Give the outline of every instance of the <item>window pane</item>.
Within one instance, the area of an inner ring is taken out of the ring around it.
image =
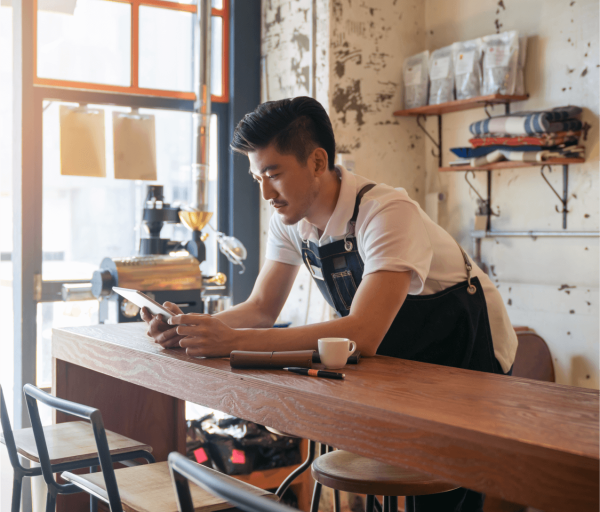
[[[0,359],[0,382],[2,386],[10,417],[13,418],[13,388],[14,368],[13,335],[14,331],[13,298],[12,250],[13,244],[12,166],[12,83],[13,79],[12,66],[12,11],[12,7],[0,6],[0,217],[2,221],[0,232],[0,305],[2,312],[2,340],[0,344],[2,355]]]
[[[85,301],[43,303],[37,303],[37,362],[36,382],[39,387],[50,387],[52,383],[51,350],[52,329],[56,328],[80,326],[94,325],[98,323],[98,316],[99,302],[95,300]]]
[[[193,22],[196,16],[190,13],[145,6],[140,6],[139,39],[139,85],[144,88],[193,92],[192,74],[193,64]]]
[[[222,17],[214,16],[212,18],[211,45],[211,95],[220,96],[223,94],[222,83],[223,63],[222,59],[223,45],[223,21]]]
[[[124,86],[131,85],[130,69],[131,65],[131,6],[126,3],[101,0],[78,0],[73,15],[46,11],[38,11],[37,70],[38,77]]]
[[[148,183],[163,184],[165,200],[170,203],[187,204],[191,198],[192,114],[184,112],[140,109],[140,113],[155,115],[157,158],[157,182],[114,180],[112,111],[129,112],[125,107],[88,106],[105,110],[106,169],[108,178],[95,178],[60,175],[59,103],[53,102],[44,110],[43,143],[43,280],[89,279],[104,257],[125,257],[137,254],[141,232],[142,209]],[[211,122],[211,164],[209,190],[209,200],[214,216],[210,223],[216,228],[217,196],[217,116],[213,115]],[[191,233],[181,224],[165,224],[160,237],[184,241],[191,239]],[[209,276],[216,272],[216,247],[210,240],[215,238],[210,230],[207,245],[207,261],[200,267]]]
[[[197,2],[197,0],[166,0],[166,1],[174,3],[190,5],[192,4],[196,4]]]
[[[219,9],[219,10],[223,9],[223,0],[212,0],[211,5],[212,8]]]

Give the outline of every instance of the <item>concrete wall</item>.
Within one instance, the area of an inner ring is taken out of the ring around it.
[[[426,193],[444,192],[445,198],[439,205],[439,222],[472,254],[472,231],[477,199],[464,180],[464,174],[442,174],[437,171],[437,160],[431,156],[432,145],[426,140],[412,118],[394,118],[391,113],[402,106],[401,66],[405,57],[426,49],[432,50],[459,41],[514,28],[529,37],[525,81],[530,100],[512,105],[514,111],[572,104],[584,107],[584,118],[592,127],[587,137],[587,164],[570,166],[568,230],[599,230],[598,135],[599,54],[598,49],[598,2],[594,0],[484,0],[374,0],[368,3],[351,0],[316,1],[319,12],[319,58],[328,59],[328,67],[322,60],[317,97],[330,112],[340,150],[352,153],[358,173],[389,185],[405,187],[424,207]],[[528,325],[540,333],[548,343],[553,354],[558,382],[594,388],[599,387],[599,267],[598,239],[499,239],[483,241],[481,254],[506,302],[513,325]],[[311,3],[306,0],[280,2],[264,0],[263,51],[269,63],[268,88],[263,97],[273,99],[307,93],[297,63],[305,59],[297,34],[310,34],[310,12],[304,16]],[[493,172],[492,202],[502,215],[493,221],[493,230],[562,230],[562,216],[553,210],[558,201],[540,176],[538,168]],[[323,303],[316,302],[303,272],[281,317],[297,324],[317,320]],[[443,116],[443,162],[453,159],[447,148],[468,145],[468,124],[486,115],[480,109]],[[562,192],[562,171],[556,167],[548,178]],[[482,194],[486,191],[485,173],[472,179]],[[267,234],[269,206],[263,210],[263,235]],[[427,125],[432,134],[437,131],[437,119],[429,118]],[[327,27],[324,12],[329,12]],[[306,315],[307,302],[312,306]]]

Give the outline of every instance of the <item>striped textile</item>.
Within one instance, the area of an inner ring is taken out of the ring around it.
[[[495,133],[517,135],[526,135],[531,134],[581,130],[582,126],[581,121],[574,118],[581,114],[582,108],[572,106],[556,108],[548,111],[534,112],[522,112],[509,115],[484,119],[471,124],[469,128],[470,132],[474,135],[491,134]]]
[[[482,134],[481,136],[470,139],[469,141],[473,147],[492,146],[498,145],[513,146],[535,145],[536,146],[554,146],[562,144],[576,142],[581,135],[581,131],[568,131],[566,132],[544,133],[538,133],[525,136],[514,136],[503,134],[498,135],[492,134]]]

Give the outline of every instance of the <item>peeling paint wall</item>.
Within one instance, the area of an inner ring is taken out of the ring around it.
[[[402,107],[402,64],[405,58],[422,50],[425,43],[424,9],[425,2],[418,0],[389,0],[383,1],[331,0],[330,53],[330,112],[339,152],[349,152],[355,160],[357,174],[397,187],[405,187],[412,197],[423,204],[425,183],[424,164],[424,143],[422,134],[416,130],[414,119],[392,117],[392,113]]]
[[[262,64],[261,97],[262,101],[271,101],[298,96],[315,96],[328,111],[329,83],[329,36],[330,0],[263,0],[262,5],[262,21],[261,42]],[[328,320],[332,311],[312,284],[310,274],[302,267],[289,298],[280,316],[280,321],[300,325]],[[260,213],[261,251],[261,266],[264,261],[269,224],[273,210],[266,201],[262,200]],[[316,26],[313,30],[313,15]]]
[[[506,30],[516,30],[529,37],[525,79],[530,99],[510,106],[512,111],[541,109],[570,104],[584,107],[584,118],[592,127],[585,142],[587,163],[570,166],[569,176],[568,231],[598,231],[600,225],[598,199],[600,190],[598,169],[599,57],[598,41],[599,5],[597,0],[484,0],[426,0],[427,49],[432,50],[452,43]],[[483,241],[481,258],[491,267],[491,276],[503,296],[513,324],[532,326],[546,341],[552,351],[558,382],[599,389],[599,267],[598,239],[532,239],[498,238]],[[493,211],[500,210],[501,215],[491,221],[494,230],[562,230],[562,215],[556,212],[557,198],[541,177],[539,168],[493,171],[492,182]],[[439,207],[439,222],[471,252],[470,232],[473,228],[476,197],[464,180],[464,173],[437,173],[437,161],[430,156],[427,142],[427,192],[444,192],[447,198]],[[444,164],[454,158],[447,148],[468,145],[470,123],[486,116],[482,109],[444,115],[443,120]],[[547,177],[562,195],[562,167],[554,167]],[[474,183],[483,196],[486,192],[486,173],[477,173]],[[437,121],[428,120],[430,132],[435,133]],[[492,114],[499,115],[505,111],[498,106]]]

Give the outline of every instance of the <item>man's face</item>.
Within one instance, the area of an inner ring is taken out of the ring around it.
[[[283,155],[276,150],[272,144],[265,148],[257,150],[248,154],[250,162],[250,172],[253,177],[260,185],[263,198],[275,207],[277,213],[282,216],[283,223],[289,225],[295,224],[308,215],[319,190],[319,182],[315,170],[314,159],[310,157],[305,165],[301,164],[294,155]]]

